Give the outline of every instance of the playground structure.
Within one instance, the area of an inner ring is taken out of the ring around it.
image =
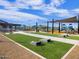
[[[79,34],[79,16],[74,16],[76,17],[66,18],[68,19],[57,20],[51,19],[53,20],[47,21],[47,27],[46,32],[53,33],[51,34],[57,33],[55,34],[60,33],[64,33],[75,34]],[[58,30],[55,30],[55,23],[58,23]],[[75,29],[74,28],[72,24],[72,23],[76,23],[78,25],[74,25],[78,27]],[[36,32],[38,32],[38,23],[36,21]],[[51,29],[51,31],[49,31],[49,26],[50,22],[52,24]],[[68,26],[65,25],[68,23]],[[39,29],[39,31],[40,31],[40,30]]]

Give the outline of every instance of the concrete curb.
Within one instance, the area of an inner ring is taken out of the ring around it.
[[[23,48],[34,54],[42,59],[46,59],[46,58],[33,51],[20,44],[9,38],[4,35],[1,35],[5,37],[14,43]]]

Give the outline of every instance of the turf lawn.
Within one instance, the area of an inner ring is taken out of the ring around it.
[[[49,36],[59,37],[59,34],[55,34],[45,33],[40,32],[36,32],[33,34],[37,34]]]
[[[49,36],[60,37],[62,37],[60,35],[62,34],[58,35],[60,34],[52,34],[39,32],[37,32],[33,34],[37,34]],[[68,37],[66,38],[68,39],[79,40],[79,36],[70,36]],[[63,38],[64,38],[64,37],[63,36]]]
[[[40,46],[34,46],[29,43],[32,41],[39,41],[41,39],[39,38],[34,37],[30,36],[29,36],[18,34],[12,34],[8,35],[5,35],[8,37],[17,42],[30,49],[45,57],[48,59],[61,59],[61,58],[73,45],[68,44],[60,42],[52,41],[54,42],[48,43],[43,43],[46,45]]]
[[[66,38],[69,38],[67,39],[79,40],[79,36],[71,36]]]

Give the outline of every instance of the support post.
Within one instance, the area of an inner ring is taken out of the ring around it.
[[[21,25],[20,25],[18,30],[21,30]]]
[[[77,16],[78,28],[78,35],[79,33],[79,15]]]
[[[15,30],[16,32],[17,27],[15,24]]]
[[[38,32],[38,23],[36,21],[36,32]]]
[[[49,30],[49,22],[47,20],[47,33]]]
[[[52,35],[54,32],[54,19],[52,19]]]
[[[11,27],[9,27],[10,29],[10,33],[14,32],[13,31],[13,26],[12,25],[8,25]]]
[[[60,27],[61,25],[59,21],[59,34],[61,29]]]

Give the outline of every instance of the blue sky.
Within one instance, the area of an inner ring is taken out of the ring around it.
[[[69,18],[70,17],[77,16],[79,13],[79,8],[78,3],[79,5],[79,0],[0,0],[0,19],[2,19],[6,21],[15,23],[28,24],[36,24],[34,23],[38,21],[40,23],[44,23],[48,20],[55,19],[55,20],[60,19]]]

